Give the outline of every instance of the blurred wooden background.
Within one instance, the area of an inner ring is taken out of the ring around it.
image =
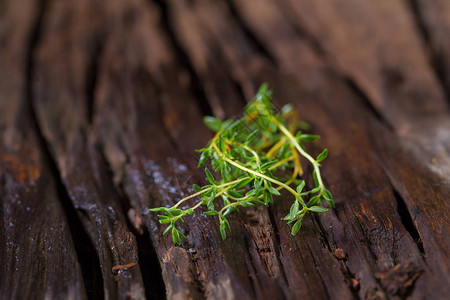
[[[446,0],[335,0],[108,0],[1,0],[0,13],[0,299],[164,298],[175,299],[446,299],[450,292],[450,98],[450,2]],[[336,211],[307,218],[299,235],[292,237],[282,218],[289,208],[290,200],[282,198],[268,209],[251,209],[231,218],[232,233],[225,242],[221,241],[216,219],[196,214],[188,218],[183,228],[189,239],[180,246],[174,246],[169,236],[161,236],[162,228],[147,208],[174,203],[204,178],[196,166],[196,153],[212,136],[202,123],[202,116],[236,117],[264,80],[274,91],[276,105],[293,102],[302,118],[311,124],[313,133],[323,136],[310,151],[317,153],[326,146],[330,154],[322,169],[325,180],[335,197]],[[335,256],[338,247],[346,253],[345,260]],[[113,266],[137,264],[117,271]]]

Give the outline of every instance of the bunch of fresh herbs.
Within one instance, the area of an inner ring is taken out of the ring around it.
[[[303,218],[309,212],[323,213],[329,209],[319,206],[324,200],[334,209],[332,194],[325,188],[320,171],[321,163],[327,156],[326,149],[315,158],[306,152],[305,143],[317,140],[320,136],[301,133],[307,124],[299,122],[295,112],[291,105],[284,106],[279,113],[275,112],[274,106],[271,102],[272,93],[264,83],[259,89],[255,98],[246,106],[243,118],[223,121],[214,117],[204,117],[205,124],[216,133],[206,147],[197,151],[201,153],[198,167],[202,167],[209,160],[213,173],[205,167],[205,173],[208,184],[203,186],[193,185],[194,193],[182,199],[175,205],[169,208],[165,207],[154,208],[150,211],[162,213],[158,216],[160,224],[169,224],[163,234],[171,231],[174,244],[181,244],[181,237],[187,238],[176,226],[178,221],[183,221],[184,216],[193,214],[196,209],[202,206],[206,207],[205,215],[218,216],[221,236],[224,240],[230,227],[227,217],[234,212],[239,212],[239,206],[244,208],[256,205],[267,206],[272,203],[274,196],[280,196],[280,191],[284,189],[292,195],[293,203],[288,214],[282,219],[293,225],[291,232],[293,236],[300,230]],[[305,189],[305,181],[298,178],[304,173],[300,161],[300,155],[312,163],[314,187],[309,190]],[[196,204],[190,207],[182,206],[192,198],[199,199]]]

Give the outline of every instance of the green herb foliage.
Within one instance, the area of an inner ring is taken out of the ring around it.
[[[326,149],[315,158],[306,152],[304,143],[316,141],[320,136],[301,133],[300,129],[308,128],[307,124],[299,122],[291,105],[284,106],[280,113],[276,113],[271,102],[272,93],[264,83],[255,97],[245,108],[244,115],[241,119],[223,121],[214,117],[205,117],[204,122],[216,134],[206,147],[196,151],[201,152],[198,167],[204,166],[209,159],[212,171],[205,167],[205,174],[208,184],[203,186],[193,185],[195,193],[182,199],[175,205],[169,208],[165,207],[154,208],[150,211],[162,213],[158,216],[160,224],[169,224],[163,234],[171,231],[174,244],[180,244],[181,237],[186,238],[176,226],[178,221],[183,221],[184,216],[193,214],[196,209],[202,206],[206,207],[205,215],[218,216],[221,236],[224,240],[231,227],[226,217],[235,212],[239,212],[238,208],[259,205],[267,206],[273,202],[274,197],[280,196],[280,191],[285,190],[292,196],[293,202],[289,212],[283,219],[292,225],[291,234],[295,235],[300,230],[304,216],[309,212],[323,213],[329,209],[319,206],[324,200],[334,209],[332,193],[325,188],[320,172],[321,162],[328,156]],[[313,167],[314,186],[309,190],[305,189],[305,181],[298,178],[304,174],[300,161],[300,156],[306,158]],[[199,199],[195,205],[184,209],[180,208],[188,199]]]

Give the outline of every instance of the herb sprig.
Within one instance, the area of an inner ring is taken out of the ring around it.
[[[198,167],[202,167],[209,160],[215,175],[206,167],[205,174],[208,184],[203,186],[193,185],[194,193],[182,199],[172,207],[162,207],[149,209],[153,212],[161,212],[158,216],[160,224],[169,224],[163,234],[171,231],[174,244],[181,244],[181,238],[187,238],[176,226],[178,221],[184,222],[183,217],[194,214],[195,210],[202,206],[206,207],[205,215],[216,215],[219,220],[221,237],[225,240],[227,231],[231,231],[227,216],[234,212],[239,212],[239,206],[244,208],[256,205],[269,206],[275,196],[281,196],[280,191],[285,190],[291,194],[294,201],[288,214],[282,219],[293,225],[290,234],[295,235],[300,230],[303,218],[309,212],[323,213],[329,210],[319,205],[325,200],[331,208],[335,208],[331,192],[325,188],[320,171],[321,163],[327,156],[327,148],[315,158],[306,152],[305,143],[317,140],[320,136],[301,133],[308,125],[299,121],[291,104],[284,106],[280,113],[276,113],[271,102],[272,93],[264,83],[259,89],[254,99],[246,106],[243,117],[237,120],[223,120],[213,117],[204,117],[205,124],[216,133],[206,147],[197,151],[201,153]],[[300,163],[300,156],[306,158],[313,167],[314,187],[308,191],[305,182],[297,177],[303,175],[303,169]],[[182,204],[193,198],[199,199],[195,205],[187,208],[181,208]],[[290,175],[285,175],[291,170]]]

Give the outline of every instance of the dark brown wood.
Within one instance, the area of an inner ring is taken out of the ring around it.
[[[218,299],[445,299],[450,291],[450,223],[447,217],[450,213],[450,120],[448,94],[448,26],[446,1],[384,1],[198,0],[159,1],[133,0],[34,1],[31,6],[12,0],[0,5],[0,70],[8,70],[0,75],[1,172],[2,226],[0,266],[5,275],[0,281],[1,297],[121,298]],[[336,210],[305,218],[301,232],[293,238],[283,218],[289,209],[291,199],[285,194],[269,209],[253,208],[230,218],[232,231],[226,241],[221,241],[216,220],[198,213],[187,217],[182,229],[189,238],[179,246],[172,245],[171,237],[160,235],[164,228],[148,208],[172,204],[192,191],[192,183],[204,183],[202,171],[197,169],[194,149],[201,148],[212,135],[202,123],[203,114],[225,117],[238,116],[259,85],[266,80],[274,91],[277,106],[293,102],[301,117],[312,125],[312,132],[323,136],[310,150],[317,155],[325,145],[330,153],[323,167],[324,178],[335,198]]]
[[[26,1],[10,1],[2,4],[2,16],[0,20],[0,38],[2,42],[0,60],[0,67],[3,71],[0,75],[0,228],[0,271],[2,275],[0,282],[0,296],[5,299],[27,299],[60,298],[85,299],[86,293],[80,267],[64,211],[59,201],[56,183],[41,145],[39,135],[30,111],[29,76],[29,52],[35,33],[34,27],[39,18],[40,8],[37,4]]]

